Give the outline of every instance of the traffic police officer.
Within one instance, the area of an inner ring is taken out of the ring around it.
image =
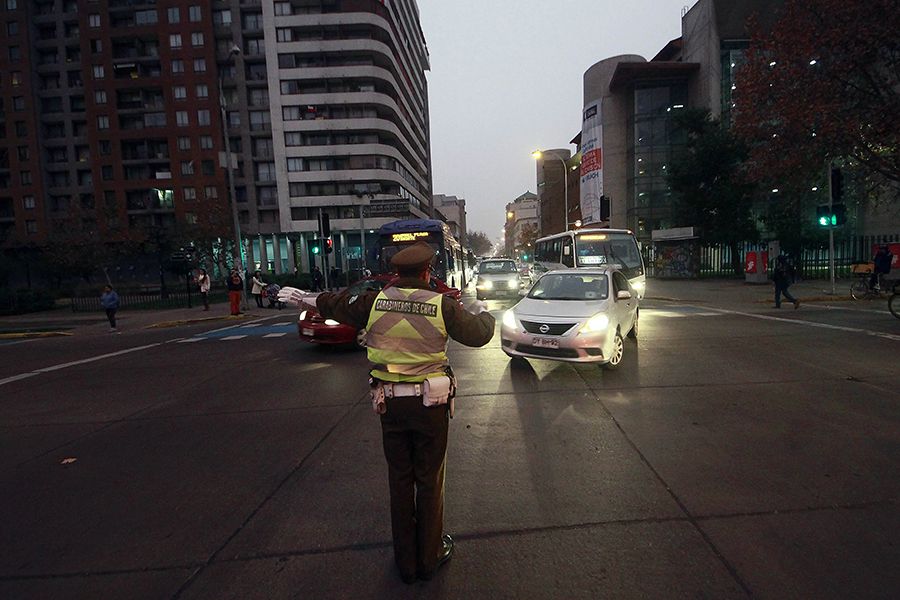
[[[370,382],[374,409],[381,415],[384,453],[388,464],[394,558],[403,581],[430,580],[438,568],[451,557],[454,547],[453,538],[443,533],[443,498],[448,426],[455,386],[446,353],[448,336],[467,346],[479,347],[488,343],[494,334],[495,322],[482,302],[475,303],[473,313],[467,312],[456,300],[431,290],[429,283],[434,249],[425,242],[419,242],[398,252],[390,261],[400,277],[391,287],[358,295],[323,293],[315,297],[315,306],[321,315],[367,331],[368,356],[373,365]],[[283,288],[278,299],[292,304],[313,303],[309,296],[293,288]]]

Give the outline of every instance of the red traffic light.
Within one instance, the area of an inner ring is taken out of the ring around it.
[[[334,248],[332,247],[334,246],[333,239],[329,238],[324,239],[325,245],[325,253],[328,254],[332,253]]]

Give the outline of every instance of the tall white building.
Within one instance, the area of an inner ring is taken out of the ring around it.
[[[523,233],[530,230],[539,234],[540,230],[539,207],[539,197],[535,194],[527,191],[506,205],[505,238],[506,254],[511,257],[516,256],[516,251],[525,242]]]
[[[371,247],[375,237],[369,233],[396,218],[427,218],[432,215],[430,145],[426,72],[429,68],[429,58],[415,0],[293,0],[262,3],[273,151],[280,229],[290,239],[298,269],[307,270],[313,257],[309,244],[317,237],[319,212],[329,214],[335,247],[332,263],[350,271],[358,267],[363,245]]]

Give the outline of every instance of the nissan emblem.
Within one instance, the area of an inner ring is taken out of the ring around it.
[[[541,324],[539,328],[539,329],[541,333],[546,334],[550,331],[550,329],[549,325],[545,324]]]

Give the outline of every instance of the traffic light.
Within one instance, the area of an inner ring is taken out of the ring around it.
[[[842,225],[846,223],[846,205],[842,204],[824,205],[817,206],[817,212],[816,216],[818,225],[824,227],[832,227]]]
[[[325,253],[330,255],[333,251],[333,240],[329,237],[324,240]]]
[[[316,255],[320,254],[321,250],[320,240],[312,240],[310,243],[310,250],[312,254]]]
[[[321,233],[324,238],[331,238],[330,219],[328,214],[323,212],[321,215]]]
[[[846,223],[846,208],[845,204],[842,203],[838,204],[832,204],[832,216],[834,225],[842,225]]]
[[[831,193],[832,203],[840,202],[843,195],[843,183],[844,179],[840,168],[832,168],[830,173],[831,179]]]
[[[600,198],[600,220],[603,221],[609,220],[611,211],[610,208],[610,200],[608,196],[602,195]]]
[[[816,213],[816,218],[818,225],[823,227],[827,227],[831,225],[831,213],[829,205],[818,205]]]

